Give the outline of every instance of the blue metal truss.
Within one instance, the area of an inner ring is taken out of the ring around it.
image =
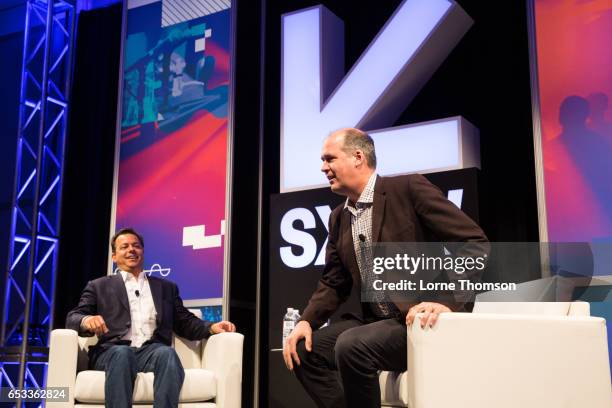
[[[53,308],[58,252],[63,159],[68,112],[68,94],[70,85],[75,14],[75,6],[63,0],[28,0],[25,23],[15,180],[8,257],[0,335],[1,354],[0,359],[0,386],[20,388],[43,387],[45,379],[49,337],[53,322]]]

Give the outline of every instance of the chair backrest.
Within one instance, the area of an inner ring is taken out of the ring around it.
[[[536,315],[565,316],[569,314],[570,306],[571,302],[481,302],[477,301],[474,306],[473,313],[485,313],[508,314]]]
[[[568,315],[573,316],[590,316],[590,305],[588,302],[582,301],[573,301],[575,302],[571,302],[570,307],[568,313]]]
[[[205,344],[205,340],[199,341],[190,341],[174,335],[173,342],[173,346],[175,349],[184,368],[201,368],[202,355],[202,351]],[[90,347],[96,344],[98,340],[96,336],[90,337],[79,337],[78,340],[79,345],[77,365],[77,371],[83,371],[88,369],[88,351]],[[198,309],[188,309],[201,320],[202,317],[202,312]]]
[[[473,313],[486,313],[509,314],[536,315],[559,316],[590,316],[590,307],[589,303],[583,301],[563,302],[479,302],[477,301],[474,306]]]
[[[526,315],[563,316],[574,315],[589,316],[589,307],[587,303],[571,301],[571,295],[574,289],[575,281],[557,276],[554,276],[516,284],[516,290],[510,291],[493,291],[477,294],[473,313],[521,314]]]

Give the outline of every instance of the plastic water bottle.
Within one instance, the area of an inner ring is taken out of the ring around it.
[[[284,348],[284,346],[287,338],[291,333],[300,319],[301,317],[299,313],[299,309],[287,308],[287,312],[284,317],[283,322],[283,333],[282,344]]]
[[[295,326],[297,320],[295,317],[296,311],[292,308],[287,308],[287,312],[284,317],[283,320],[282,344],[283,349],[287,338],[293,330]]]

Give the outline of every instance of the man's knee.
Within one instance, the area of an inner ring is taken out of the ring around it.
[[[339,358],[343,358],[350,353],[353,346],[353,339],[350,334],[350,330],[347,330],[339,335],[337,339],[334,348],[334,352],[337,360]]]
[[[353,329],[349,329],[339,335],[335,344],[334,351],[336,362],[340,365],[350,361],[354,363],[356,358],[358,360],[363,358],[363,344],[360,338],[355,333]]]
[[[98,369],[102,369],[105,371],[116,370],[127,373],[129,372],[135,375],[136,365],[137,367],[136,357],[134,351],[129,346],[123,345],[114,345],[105,351],[104,362],[102,367],[97,362],[96,367]]]
[[[178,356],[174,348],[165,345],[161,345],[156,348],[153,353],[154,353],[155,357],[159,358],[168,359],[178,359]]]
[[[111,360],[124,361],[124,362],[135,363],[136,359],[135,358],[135,354],[129,346],[125,345],[113,345],[104,353],[108,353]]]
[[[296,345],[296,351],[301,361],[307,358],[308,353],[310,353],[306,350],[305,343],[305,342],[302,338]]]
[[[313,339],[313,351],[308,351],[305,346],[305,342],[302,338],[296,345],[296,352],[300,361],[300,365],[294,364],[294,368],[297,375],[300,370],[310,370],[310,368],[315,367],[327,366],[328,364],[323,356],[317,353],[314,346],[315,344]]]
[[[157,347],[153,352],[154,359],[159,367],[160,364],[170,367],[175,367],[182,371],[183,368],[179,358],[174,348],[167,346],[163,345]]]

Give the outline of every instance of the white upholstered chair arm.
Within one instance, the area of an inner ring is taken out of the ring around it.
[[[582,316],[536,316],[496,314],[443,313],[434,328],[420,329],[420,315],[408,331],[408,392],[411,408],[439,408],[452,406],[459,408],[495,408],[612,407],[612,396],[605,319]]]
[[[217,390],[216,403],[218,408],[239,408],[241,404],[242,359],[244,335],[237,333],[221,333],[212,336],[207,340],[204,348],[202,360],[202,367],[211,371],[215,374],[217,381]]]
[[[78,345],[78,335],[76,331],[67,329],[57,329],[52,331],[51,335],[46,387],[69,387],[69,402],[47,402],[46,407],[70,407],[74,406],[74,399],[75,383],[77,371]]]

